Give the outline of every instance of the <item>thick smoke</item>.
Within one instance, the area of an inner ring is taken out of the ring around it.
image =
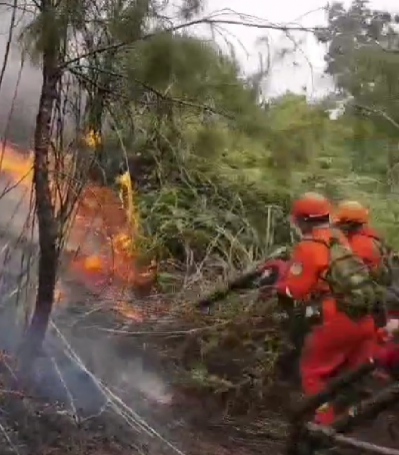
[[[21,46],[18,39],[22,29],[22,22],[20,16],[17,21],[17,25],[14,30],[8,60],[0,90],[0,138],[16,143],[22,147],[27,147],[31,146],[34,126],[40,92],[41,80],[41,75],[39,69],[34,67],[28,57],[22,59]],[[0,8],[0,72],[2,67],[6,52],[11,21],[11,13],[9,9]]]

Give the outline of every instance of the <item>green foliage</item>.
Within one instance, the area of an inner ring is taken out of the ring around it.
[[[158,163],[156,178],[161,184],[154,184],[152,190],[141,196],[142,215],[148,235],[162,245],[174,256],[183,257],[189,253],[196,260],[202,260],[206,256],[215,254],[229,265],[242,265],[259,257],[266,252],[272,241],[272,227],[267,233],[267,224],[271,223],[276,228],[277,219],[281,219],[280,208],[288,194],[278,190],[269,171],[259,169],[260,163],[265,162],[266,149],[258,146],[255,150],[256,143],[241,133],[230,131],[224,124],[202,125],[198,122],[183,122],[179,124],[179,149],[164,138],[162,145],[163,160],[159,157],[158,149],[154,151]],[[273,207],[277,201],[280,207]],[[282,235],[280,241],[286,240]]]
[[[29,53],[32,60],[35,64],[40,64],[43,52],[61,53],[61,48],[65,49],[75,30],[80,30],[84,27],[87,5],[85,1],[77,0],[60,0],[55,7],[50,1],[45,8],[33,10],[33,17],[31,21],[25,29],[23,29],[19,39],[23,49]],[[61,56],[57,55],[57,59],[61,60]]]
[[[271,105],[267,115],[267,123],[269,132],[268,143],[271,150],[273,150],[275,162],[278,167],[291,166],[299,166],[308,165],[314,162],[319,152],[323,137],[328,127],[327,123],[329,119],[327,113],[318,106],[312,106],[307,103],[306,97],[289,94],[277,100]]]
[[[176,99],[205,104],[219,113],[235,117],[235,126],[239,122],[239,127],[247,130],[249,134],[262,135],[264,128],[264,121],[262,110],[256,104],[253,90],[243,83],[237,62],[233,58],[222,54],[215,45],[199,40],[187,35],[160,33],[153,38],[137,45],[127,56],[123,63],[124,69],[128,77],[128,94],[130,98],[138,100],[142,99],[143,91],[138,81],[145,82],[145,86],[152,88],[162,95]]]
[[[133,101],[128,112],[124,103],[113,103],[114,117],[120,132],[119,136],[132,159],[132,171],[141,190],[140,203],[145,230],[150,241],[148,246],[154,254],[171,256],[196,262],[217,257],[226,267],[241,266],[265,254],[272,244],[289,241],[289,231],[285,218],[291,197],[302,191],[315,190],[323,192],[334,199],[358,197],[378,210],[377,226],[392,235],[378,206],[379,197],[384,198],[387,190],[387,155],[392,149],[392,141],[379,132],[380,119],[370,116],[359,116],[357,111],[346,109],[343,115],[334,120],[329,111],[334,102],[309,103],[305,97],[289,93],[264,105],[259,104],[250,85],[243,81],[234,58],[222,54],[212,45],[186,35],[160,33],[152,39],[140,43],[124,56],[120,68],[126,73],[125,93]],[[107,138],[112,150],[119,146],[112,134]],[[152,101],[142,109],[135,108],[143,102],[143,97]],[[373,197],[368,199],[367,192],[373,192]],[[141,184],[144,173],[147,184]],[[131,124],[136,132],[132,136]]]
[[[181,374],[178,380],[180,385],[192,391],[201,393],[205,391],[212,394],[213,400],[221,402],[228,414],[236,412],[244,414],[251,410],[255,409],[259,412],[265,397],[270,390],[271,380],[275,373],[279,349],[283,346],[283,341],[279,335],[279,323],[274,316],[278,312],[276,302],[272,301],[256,305],[252,300],[252,306],[244,306],[242,301],[228,302],[205,321],[197,317],[195,321],[195,329],[192,334],[183,341],[179,340],[180,363],[187,373]],[[251,296],[247,295],[245,299],[251,301]]]
[[[343,95],[351,97],[351,102],[347,104],[347,109],[355,108],[352,114],[360,115],[371,120],[375,128],[374,139],[398,140],[399,130],[397,104],[397,100],[399,93],[399,85],[397,76],[399,69],[399,36],[397,32],[397,23],[398,17],[383,11],[373,11],[365,0],[355,0],[346,10],[341,3],[333,3],[330,8],[328,16],[329,24],[329,31],[320,37],[323,42],[328,43],[328,52],[326,56],[327,68],[327,73],[333,77],[337,87]]]

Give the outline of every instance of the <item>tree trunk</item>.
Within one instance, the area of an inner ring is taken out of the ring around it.
[[[38,287],[34,312],[31,322],[26,334],[21,353],[23,364],[31,366],[35,358],[41,350],[42,345],[48,325],[52,309],[57,272],[58,259],[57,238],[57,221],[55,217],[55,211],[51,195],[49,172],[49,149],[51,133],[51,126],[54,103],[57,95],[57,86],[60,75],[57,64],[58,51],[54,48],[43,52],[43,79],[42,88],[36,123],[34,139],[34,175],[33,180],[35,192],[36,208],[36,213],[38,221],[40,255],[38,275]]]

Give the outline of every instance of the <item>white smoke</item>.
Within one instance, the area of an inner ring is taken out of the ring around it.
[[[20,33],[29,19],[28,17],[22,18],[18,16],[14,30],[7,63],[2,83],[0,87],[0,138],[5,138],[10,141],[18,143],[22,146],[26,147],[30,145],[32,141],[32,137],[40,92],[41,81],[42,79],[40,69],[33,66],[28,57],[22,59],[21,46],[19,40]],[[3,65],[9,39],[9,33],[11,22],[11,10],[8,8],[0,8],[0,73]]]

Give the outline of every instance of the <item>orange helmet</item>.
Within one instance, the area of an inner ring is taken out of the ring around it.
[[[335,215],[335,221],[338,223],[359,223],[363,224],[369,221],[369,210],[357,201],[342,201],[338,206]]]
[[[316,193],[310,192],[304,194],[294,201],[291,211],[291,215],[294,219],[297,218],[305,218],[309,219],[316,218],[325,217],[330,215],[332,211],[332,207],[330,202],[323,195]]]

